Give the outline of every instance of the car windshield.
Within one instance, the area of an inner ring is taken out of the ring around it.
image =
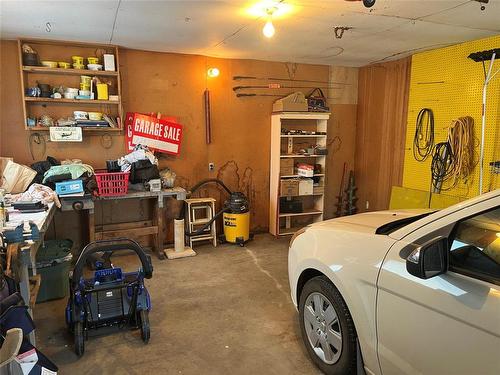
[[[399,219],[385,224],[377,228],[375,234],[387,235],[403,227],[412,223],[433,213],[437,211],[431,211],[416,216],[403,218],[404,219]]]

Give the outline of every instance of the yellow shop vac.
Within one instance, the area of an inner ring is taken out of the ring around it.
[[[223,219],[223,224],[224,234],[223,239],[224,241],[242,246],[253,237],[250,232],[250,215],[248,198],[241,192],[232,192],[220,179],[207,179],[201,181],[191,188],[188,194],[190,195],[204,185],[210,183],[215,183],[221,186],[229,195],[229,199],[225,200],[223,208],[219,212],[215,214],[213,218],[197,231],[190,233],[186,233],[187,236],[199,235],[211,225],[216,219],[222,215]],[[179,217],[184,218],[184,206]]]

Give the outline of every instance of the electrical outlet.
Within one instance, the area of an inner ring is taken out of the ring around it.
[[[208,164],[208,170],[210,171],[214,171],[215,169],[215,164],[211,162]]]

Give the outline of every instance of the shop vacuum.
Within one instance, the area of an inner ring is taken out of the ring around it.
[[[224,232],[223,241],[244,246],[253,236],[250,232],[250,215],[248,198],[241,192],[232,192],[220,179],[207,179],[201,181],[191,188],[188,194],[190,195],[206,184],[213,183],[220,185],[229,195],[229,198],[225,201],[222,209],[215,214],[213,218],[197,231],[190,233],[186,233],[186,236],[198,235],[211,226],[213,222],[222,215],[223,219],[223,228]],[[184,205],[178,218],[184,219]]]

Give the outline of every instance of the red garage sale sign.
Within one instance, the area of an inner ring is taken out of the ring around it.
[[[127,141],[129,150],[138,144],[146,145],[152,150],[175,155],[179,155],[182,136],[182,125],[165,119],[159,119],[155,117],[137,113],[127,113],[126,117]]]

